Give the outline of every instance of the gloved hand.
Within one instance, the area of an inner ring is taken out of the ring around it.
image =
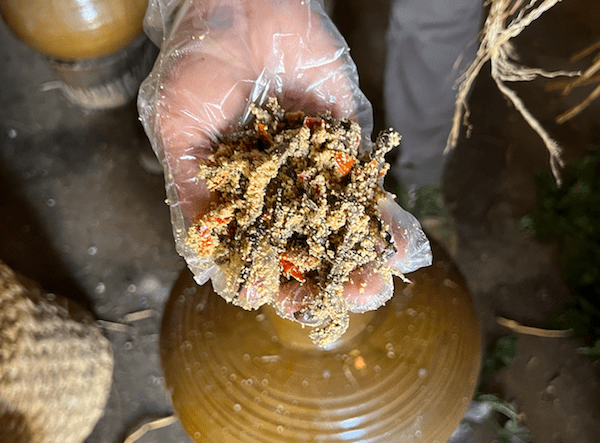
[[[359,122],[363,131],[364,149],[371,147],[372,112],[371,105],[359,89],[357,72],[344,40],[324,12],[320,0],[151,0],[145,23],[147,32],[162,49],[154,69],[141,88],[138,105],[142,122],[155,150],[165,169],[167,191],[178,252],[184,256],[198,283],[205,283],[214,273],[214,263],[198,257],[184,241],[191,221],[199,213],[206,212],[216,196],[210,194],[203,182],[197,180],[199,162],[210,155],[210,142],[249,119],[249,103],[263,103],[266,97],[275,96],[286,110],[302,110],[311,116],[328,109],[337,119],[346,116]],[[349,310],[360,312],[378,307],[391,296],[392,288],[383,288],[380,277],[364,269],[355,271],[344,289]],[[319,289],[309,283],[301,284],[293,279],[281,287],[276,307],[282,315],[292,317],[309,303]],[[403,260],[407,242],[401,234],[396,237]],[[248,304],[252,301],[246,290],[241,291],[238,301]]]

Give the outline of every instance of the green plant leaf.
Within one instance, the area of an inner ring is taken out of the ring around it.
[[[522,423],[519,415],[514,405],[511,403],[493,394],[477,394],[476,400],[490,405],[492,409],[502,415],[491,419],[493,425],[496,431],[498,441],[502,443],[531,443],[533,439],[527,427]]]
[[[575,299],[574,303],[565,310],[554,315],[549,321],[549,327],[560,329],[572,329],[573,336],[585,339],[590,345],[585,352],[593,358],[596,354],[596,346],[600,337],[600,151],[599,147],[584,157],[570,162],[564,170],[562,187],[558,187],[550,173],[538,174],[535,178],[538,197],[538,207],[535,213],[524,216],[520,223],[522,229],[533,233],[541,239],[557,239],[561,247],[561,256],[562,274],[565,282],[573,292]]]
[[[484,352],[483,373],[486,374],[496,372],[509,364],[516,355],[516,347],[517,339],[516,335],[512,334],[500,338]]]
[[[578,348],[578,351],[583,354],[588,355],[591,359],[596,360],[600,359],[600,339],[597,339],[593,346],[589,347],[582,347]]]

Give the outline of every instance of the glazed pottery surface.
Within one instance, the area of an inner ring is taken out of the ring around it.
[[[480,365],[480,335],[475,315],[464,280],[452,263],[434,250],[434,266],[411,273],[412,286],[396,281],[396,294],[387,305],[374,312],[351,315],[349,332],[327,349],[316,348],[308,337],[309,328],[279,317],[269,308],[256,311],[247,311],[227,303],[214,293],[210,284],[198,287],[189,272],[184,272],[175,286],[164,317],[161,338],[161,354],[167,387],[171,390],[175,409],[189,435],[197,442],[242,442],[246,443],[297,442],[445,442],[459,423],[475,391]]]

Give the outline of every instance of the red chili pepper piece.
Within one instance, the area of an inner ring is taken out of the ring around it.
[[[261,138],[266,144],[270,145],[272,141],[270,134],[268,133],[264,124],[258,123],[257,125],[259,133]]]
[[[207,185],[208,189],[212,191],[213,190],[217,188],[222,184],[224,183],[227,178],[227,176],[223,174],[219,174],[221,175],[215,177],[211,180],[207,180]]]
[[[298,179],[303,180],[308,180],[309,178],[309,177],[308,173],[304,172],[302,172],[297,175]]]
[[[337,167],[342,176],[347,175],[351,170],[356,160],[353,156],[343,152],[337,152],[334,158]]]
[[[197,251],[199,255],[203,257],[208,256],[212,253],[214,243],[210,233],[210,229],[206,225],[202,224],[201,226],[197,226],[197,230],[199,235],[197,242]]]
[[[318,118],[306,117],[305,117],[303,121],[303,126],[309,127],[308,128],[312,131],[310,132],[314,132],[315,128],[318,128],[322,126],[323,120]]]
[[[225,177],[220,177],[218,181],[215,181],[211,183],[211,184],[207,186],[210,191],[211,189],[211,191],[217,188],[225,181]]]
[[[209,218],[203,219],[199,216],[199,221],[196,226],[196,230],[198,234],[196,250],[200,256],[205,257],[210,256],[214,249],[215,244],[213,239],[211,226],[229,224],[233,219],[233,217],[217,218]]]
[[[303,284],[306,280],[305,276],[300,272],[296,265],[291,262],[280,257],[280,264],[282,268],[283,273],[288,279],[290,276]]]

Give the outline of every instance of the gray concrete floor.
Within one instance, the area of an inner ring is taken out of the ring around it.
[[[0,259],[49,290],[58,292],[79,301],[91,309],[100,320],[123,323],[125,314],[146,309],[154,310],[154,316],[132,323],[130,332],[105,331],[113,346],[115,363],[113,385],[105,413],[87,442],[118,443],[141,422],[173,413],[163,382],[158,354],[158,342],[161,313],[174,281],[184,266],[174,248],[162,174],[141,127],[133,104],[111,111],[85,111],[69,103],[55,86],[55,77],[48,67],[44,58],[15,39],[0,21],[0,147]],[[178,423],[145,438],[145,442],[183,442],[190,441]]]

